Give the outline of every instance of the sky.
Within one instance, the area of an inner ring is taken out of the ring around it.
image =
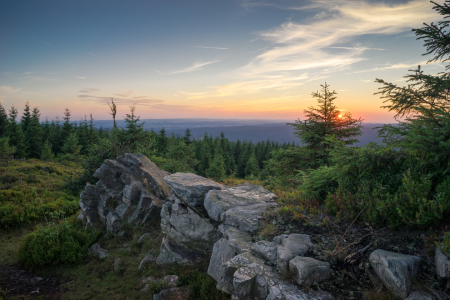
[[[349,0],[188,0],[88,0],[66,1],[54,0],[2,0],[0,5],[0,102],[8,111],[13,105],[21,113],[26,102],[40,110],[42,118],[54,119],[62,116],[65,108],[71,109],[73,121],[92,113],[96,120],[110,119],[108,103],[113,97],[120,118],[130,111],[130,105],[136,105],[136,113],[143,119],[186,118],[296,120],[303,117],[303,110],[318,104],[311,94],[318,91],[325,82],[338,93],[335,103],[339,109],[367,122],[394,123],[393,114],[382,108],[383,100],[376,93],[381,86],[373,81],[378,78],[401,85],[407,85],[403,77],[420,64],[426,73],[434,74],[444,71],[444,66],[438,63],[425,64],[432,56],[424,56],[423,40],[417,40],[411,29],[423,27],[423,23],[437,22],[442,18],[432,9],[433,4],[426,0],[376,0],[371,1]]]

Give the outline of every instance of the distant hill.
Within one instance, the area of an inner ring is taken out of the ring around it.
[[[147,131],[152,129],[157,132],[164,127],[168,136],[173,133],[180,136],[184,135],[186,128],[190,129],[193,138],[202,138],[206,132],[208,135],[217,136],[223,131],[225,135],[230,141],[245,140],[255,142],[264,141],[268,140],[280,143],[289,142],[301,143],[293,134],[292,126],[286,126],[288,121],[280,120],[262,120],[204,119],[149,119],[141,121],[145,122],[144,127]],[[384,125],[380,123],[364,123],[363,134],[357,139],[361,142],[355,144],[359,146],[372,142],[381,142],[381,138],[377,138],[377,130],[373,128]],[[95,125],[98,129],[101,125],[105,129],[111,129],[113,126],[113,122],[109,120],[96,120]],[[120,119],[117,123],[117,127],[125,127],[125,122]]]

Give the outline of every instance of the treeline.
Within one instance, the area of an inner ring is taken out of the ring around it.
[[[126,128],[115,128],[111,130],[104,130],[95,126],[93,117],[76,122],[71,121],[71,113],[69,109],[65,109],[63,120],[41,121],[39,108],[30,109],[30,104],[26,103],[20,121],[18,117],[18,110],[12,106],[7,115],[5,108],[0,103],[0,135],[2,152],[10,157],[21,158],[34,158],[48,161],[53,159],[75,161],[83,163],[87,173],[75,187],[82,188],[81,182],[85,179],[90,182],[96,181],[91,175],[104,159],[113,158],[125,152],[140,153],[147,155],[161,167],[170,172],[192,172],[221,181],[225,177],[248,178],[256,178],[262,173],[266,162],[271,156],[271,152],[278,149],[285,149],[295,146],[293,142],[280,145],[270,141],[255,143],[239,140],[235,142],[229,141],[222,132],[219,136],[214,137],[206,133],[202,139],[192,139],[190,129],[186,129],[184,136],[167,136],[164,127],[159,132],[143,130],[144,124],[135,113],[136,107],[132,106],[129,114],[125,116]]]

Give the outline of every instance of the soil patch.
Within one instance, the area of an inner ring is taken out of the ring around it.
[[[35,298],[40,297],[40,299],[60,299],[63,292],[62,288],[60,286],[60,279],[54,276],[48,277],[44,277],[21,268],[20,265],[6,265],[0,264],[0,292],[2,292],[5,299],[13,299]]]

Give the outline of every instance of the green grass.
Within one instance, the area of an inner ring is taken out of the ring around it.
[[[0,167],[0,230],[8,229],[9,230],[27,224],[40,221],[46,218],[48,222],[59,220],[74,214],[79,210],[78,203],[79,199],[61,190],[65,180],[80,173],[83,169],[78,165],[70,162],[63,164],[56,162],[44,162],[37,160],[32,159],[25,161],[10,161],[9,166],[4,166]]]

